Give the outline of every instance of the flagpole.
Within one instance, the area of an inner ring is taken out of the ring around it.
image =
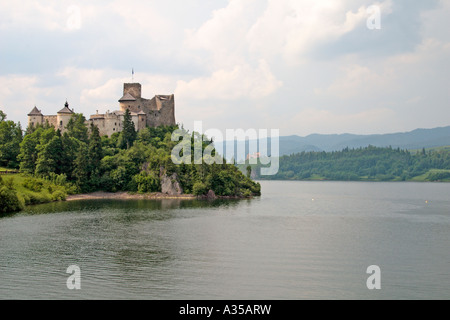
[[[132,83],[134,83],[134,67],[132,70]]]

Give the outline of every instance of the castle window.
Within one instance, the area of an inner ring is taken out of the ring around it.
[[[115,127],[113,130],[114,131],[116,131]]]
[[[64,125],[63,124],[63,121],[60,121],[60,126]]]
[[[34,122],[33,123],[32,121],[31,126],[34,126]]]

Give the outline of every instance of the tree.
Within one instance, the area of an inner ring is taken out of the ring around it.
[[[88,134],[88,129],[86,125],[86,118],[82,115],[84,114],[73,114],[66,127],[68,132],[69,136],[73,137],[85,143],[89,143]]]
[[[63,153],[64,153],[62,141],[61,136],[55,135],[48,143],[44,145],[40,145],[38,148],[39,150],[36,167],[36,175],[43,176],[47,176],[51,173],[61,174],[63,165]]]
[[[17,159],[20,152],[20,144],[22,141],[22,131],[20,123],[16,124],[12,121],[0,121],[0,166],[5,166],[11,168],[19,168],[19,163]]]
[[[4,121],[6,119],[6,115],[1,109],[0,111],[0,122]]]
[[[20,152],[18,156],[18,160],[20,161],[20,170],[30,174],[34,174],[36,166],[37,156],[38,158],[38,152],[37,148],[40,143],[41,135],[44,131],[42,127],[38,127],[33,133],[25,135],[24,139],[20,144]]]
[[[129,149],[133,144],[137,137],[137,135],[134,123],[132,120],[131,114],[128,108],[125,112],[123,126],[123,130],[120,135],[118,143],[119,144],[119,148],[124,149]]]
[[[75,179],[77,185],[81,191],[86,191],[88,186],[89,178],[88,164],[89,166],[88,149],[85,143],[81,143],[75,158],[74,163],[74,169],[73,176]]]
[[[91,135],[89,139],[88,153],[89,159],[89,164],[88,169],[90,180],[93,182],[97,182],[100,175],[100,169],[103,156],[102,138],[100,136],[100,132],[97,126],[91,123]]]
[[[69,136],[66,131],[61,138],[63,148],[63,152],[61,156],[61,173],[66,175],[70,180],[73,175],[74,165],[73,165],[79,146],[82,142],[79,141],[79,140]]]
[[[12,180],[11,180],[5,184],[0,177],[0,214],[19,211],[23,209],[23,205],[19,200],[17,194],[17,192],[13,189],[12,184]]]

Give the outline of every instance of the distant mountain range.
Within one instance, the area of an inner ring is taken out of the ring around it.
[[[390,147],[411,150],[425,148],[432,148],[450,145],[450,126],[442,127],[430,129],[417,129],[410,132],[386,134],[363,135],[347,134],[314,134],[304,137],[294,135],[290,136],[280,137],[280,155],[286,155],[303,152],[316,151],[324,151],[328,152],[335,151],[340,151],[348,147],[351,149],[355,148],[366,147],[370,145],[378,147]],[[247,154],[249,141],[246,142],[238,142],[235,146],[235,154],[237,154],[237,148],[245,143],[246,145]],[[261,156],[265,154],[264,150],[257,150],[262,152]],[[268,148],[270,151],[270,142]]]

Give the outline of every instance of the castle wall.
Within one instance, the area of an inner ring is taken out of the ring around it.
[[[124,115],[113,112],[112,113],[108,113],[100,115],[96,115],[92,116],[89,122],[92,123],[98,127],[101,136],[105,135],[110,136],[115,133],[120,132],[123,130]],[[132,115],[132,121],[134,124],[136,131],[143,130],[146,126],[146,120],[145,122],[146,115]]]
[[[147,121],[147,125],[153,127],[157,127],[163,125],[176,125],[175,118],[175,107],[174,94],[169,96],[155,96],[151,101],[150,108],[143,111],[148,113]]]
[[[48,120],[49,125],[53,126],[56,130],[58,127],[58,123],[57,116],[55,115],[52,115],[48,116],[43,116],[43,124],[45,124]]]
[[[147,116],[145,115],[138,115],[138,120],[137,131],[139,131],[145,129],[147,126],[147,120],[146,122]]]

